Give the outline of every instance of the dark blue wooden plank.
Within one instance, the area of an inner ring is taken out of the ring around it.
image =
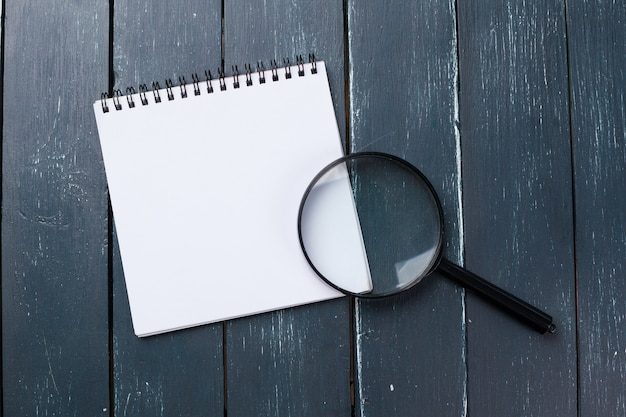
[[[232,321],[227,324],[226,345],[227,387],[227,406],[228,416],[268,415],[303,416],[350,416],[350,361],[349,318],[346,299],[342,302],[325,302],[312,306],[304,306]]]
[[[468,342],[468,407],[470,415],[516,415],[535,416],[576,414],[576,346],[573,244],[573,222],[565,24],[563,1],[549,1],[459,2],[460,85],[461,130],[466,251],[466,266],[471,270],[552,314],[559,329],[555,335],[539,335],[471,294],[467,296]]]
[[[114,369],[113,378],[115,414],[126,416],[172,416],[223,415],[222,324],[217,324],[140,339],[133,334],[123,273],[116,240],[113,261],[113,351]],[[115,87],[125,91],[125,87],[158,81],[164,86],[166,77],[176,81],[183,75],[189,82],[194,71],[202,74],[205,69],[217,68],[221,62],[221,1],[204,1],[196,0],[175,3],[147,1],[115,1],[113,26]]]
[[[227,406],[229,416],[275,415],[310,416],[340,415],[349,416],[351,411],[350,382],[350,314],[348,299],[337,300],[294,308],[232,321],[226,324]],[[263,60],[267,68],[270,59],[290,58],[294,63],[295,55],[313,53],[327,64],[329,80],[341,133],[345,132],[343,9],[341,1],[318,4],[305,1],[278,1],[260,2],[227,1],[224,15],[225,29],[225,66],[227,70],[233,65],[254,64]]]
[[[3,410],[5,416],[105,416],[110,414],[109,403],[107,229],[107,207],[106,186],[91,104],[107,81],[108,25],[108,10],[106,2],[69,3],[64,1],[51,1],[44,5],[18,2],[5,2],[2,157],[2,320]]]
[[[567,1],[572,107],[572,121],[575,177],[576,215],[576,257],[578,277],[579,371],[580,386],[580,416],[609,416],[626,415],[626,303],[626,287],[623,280],[626,275],[626,199],[625,193],[626,171],[626,3],[602,0],[590,1]]]
[[[445,254],[450,260],[459,261],[462,257],[462,238],[460,172],[457,100],[456,22],[454,1],[420,2],[406,2],[348,1],[351,150],[355,151],[370,150],[389,152],[407,159],[423,171],[433,183],[443,203],[447,229]],[[466,407],[463,291],[435,272],[421,284],[404,294],[381,300],[358,302],[355,314],[356,348],[356,387],[355,400],[358,415],[366,416],[405,416],[410,415],[455,416],[464,415]]]

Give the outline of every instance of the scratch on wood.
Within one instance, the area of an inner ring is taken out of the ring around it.
[[[358,392],[356,395],[360,404],[359,409],[361,417],[364,417],[365,401],[365,395],[363,387],[363,359],[362,342],[361,340],[363,336],[362,320],[362,316],[360,312],[360,304],[358,301],[354,303],[355,307],[355,315],[356,351],[356,373]]]
[[[47,361],[49,372],[53,385],[54,388],[57,394],[59,394],[59,391],[57,386],[52,368],[51,360],[51,356],[47,345],[47,341],[45,336],[44,334],[43,338],[45,354]]]

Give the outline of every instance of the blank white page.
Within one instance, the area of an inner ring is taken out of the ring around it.
[[[207,93],[205,81],[198,84],[202,92],[196,97],[193,84],[186,86],[187,97],[182,99],[179,85],[172,88],[173,100],[168,100],[167,89],[159,90],[161,102],[156,104],[152,90],[146,93],[147,105],[142,105],[139,93],[129,96],[136,105],[130,109],[127,96],[104,101],[110,111],[104,113],[102,100],[95,101],[94,106],[135,333],[144,336],[342,296],[318,278],[308,264],[300,248],[297,231],[298,208],[305,189],[320,169],[343,154],[324,63],[317,62],[317,74],[311,74],[312,64],[304,64],[305,76],[299,76],[296,66],[291,67],[292,79],[285,79],[285,69],[278,69],[279,81],[272,81],[271,71],[265,71],[266,83],[261,85],[258,72],[250,74],[253,86],[246,86],[246,75],[239,76],[240,88],[233,88],[234,77],[225,78],[226,91],[221,91],[219,80],[213,80],[214,93]],[[363,291],[369,289],[369,277],[363,273]],[[358,231],[358,223],[345,226]],[[116,102],[123,108],[116,111]]]

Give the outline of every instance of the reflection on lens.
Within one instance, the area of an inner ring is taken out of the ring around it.
[[[322,171],[311,184],[302,202],[299,223],[301,244],[309,262],[320,276],[333,286],[345,292],[373,297],[395,293],[415,284],[431,271],[435,265],[441,247],[442,231],[441,209],[431,186],[422,174],[406,162],[388,155],[373,153],[359,153],[343,158]]]
[[[397,287],[402,288],[409,284],[418,277],[422,277],[429,272],[430,267],[430,263],[436,255],[436,248],[432,247],[425,252],[417,255],[410,259],[396,262],[395,267],[396,275],[398,283]]]

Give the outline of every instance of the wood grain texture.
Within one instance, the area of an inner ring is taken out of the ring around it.
[[[2,269],[3,411],[5,416],[109,416],[107,262],[107,208],[106,185],[91,104],[106,81],[108,29],[108,10],[105,3],[51,1],[44,5],[16,2],[5,3],[2,170]]]
[[[572,105],[572,121],[575,177],[576,217],[576,257],[578,277],[579,372],[580,382],[580,417],[626,415],[626,306],[626,287],[623,282],[626,275],[626,198],[624,193],[626,181],[626,37],[624,29],[626,22],[626,4],[620,1],[567,1]]]
[[[218,324],[140,339],[133,334],[123,273],[116,242],[113,267],[113,351],[114,367],[113,378],[115,413],[121,416],[178,416],[223,415],[222,325]],[[152,81],[158,81],[164,87],[166,78],[171,78],[178,85],[178,76],[183,76],[190,82],[192,73],[217,68],[221,65],[221,3],[217,1],[198,1],[179,2],[175,5],[165,2],[151,2],[115,1],[113,29],[115,86],[125,92],[125,87],[145,83],[150,86]]]
[[[626,260],[626,71],[626,2],[611,0],[377,2],[373,0],[226,2],[193,0],[180,2],[115,0],[113,26],[109,26],[109,2],[52,0],[43,6],[17,1],[0,1],[2,21],[2,265],[2,376],[0,416],[190,416],[227,415],[454,416],[617,416],[626,415],[626,288],[624,281]],[[143,339],[133,336],[121,262],[108,216],[106,184],[91,102],[113,82],[119,88],[186,76],[238,64],[311,53],[327,62],[339,128],[350,149],[386,151],[407,158],[426,173],[443,199],[446,221],[446,256],[507,289],[553,314],[559,328],[554,336],[540,336],[438,275],[406,294],[387,300],[358,302],[352,312],[348,300],[336,300]],[[111,30],[115,80],[108,80]],[[350,383],[356,377],[352,411]]]
[[[457,100],[457,55],[455,6],[453,1],[423,2],[404,2],[348,1],[351,150],[356,151],[370,150],[388,152],[404,158],[423,171],[433,184],[442,200],[447,229],[445,255],[457,263],[462,257],[462,228],[460,202],[459,154]],[[357,416],[399,416],[416,415],[459,416],[465,414],[465,333],[463,315],[463,291],[435,272],[418,286],[401,295],[386,299],[357,302],[355,315],[356,349],[355,361],[357,388],[355,395]]]
[[[505,1],[496,5],[475,1],[459,3],[459,19],[462,157],[467,268],[552,314],[558,327],[555,335],[539,335],[473,295],[467,297],[468,341],[468,410],[470,415],[576,416],[576,347],[573,247],[573,214],[571,188],[570,135],[568,112],[567,64],[564,9],[562,1]]]
[[[272,415],[277,416],[349,416],[351,411],[350,384],[350,316],[348,299],[340,299],[232,321],[226,324],[226,352],[228,397],[227,402],[228,416]],[[260,2],[226,1],[224,14],[225,34],[225,67],[228,72],[233,65],[254,64],[263,60],[267,69],[270,58],[280,61],[288,57],[293,64],[296,55],[314,53],[317,58],[326,62],[331,90],[341,135],[345,132],[343,9],[341,1],[326,2],[288,1],[279,0]],[[296,225],[294,216],[294,233]]]
[[[233,321],[227,323],[226,348],[228,398],[227,402],[228,416],[268,415],[275,416],[350,416],[350,364],[349,317],[346,306],[336,301],[331,301],[293,308]]]

